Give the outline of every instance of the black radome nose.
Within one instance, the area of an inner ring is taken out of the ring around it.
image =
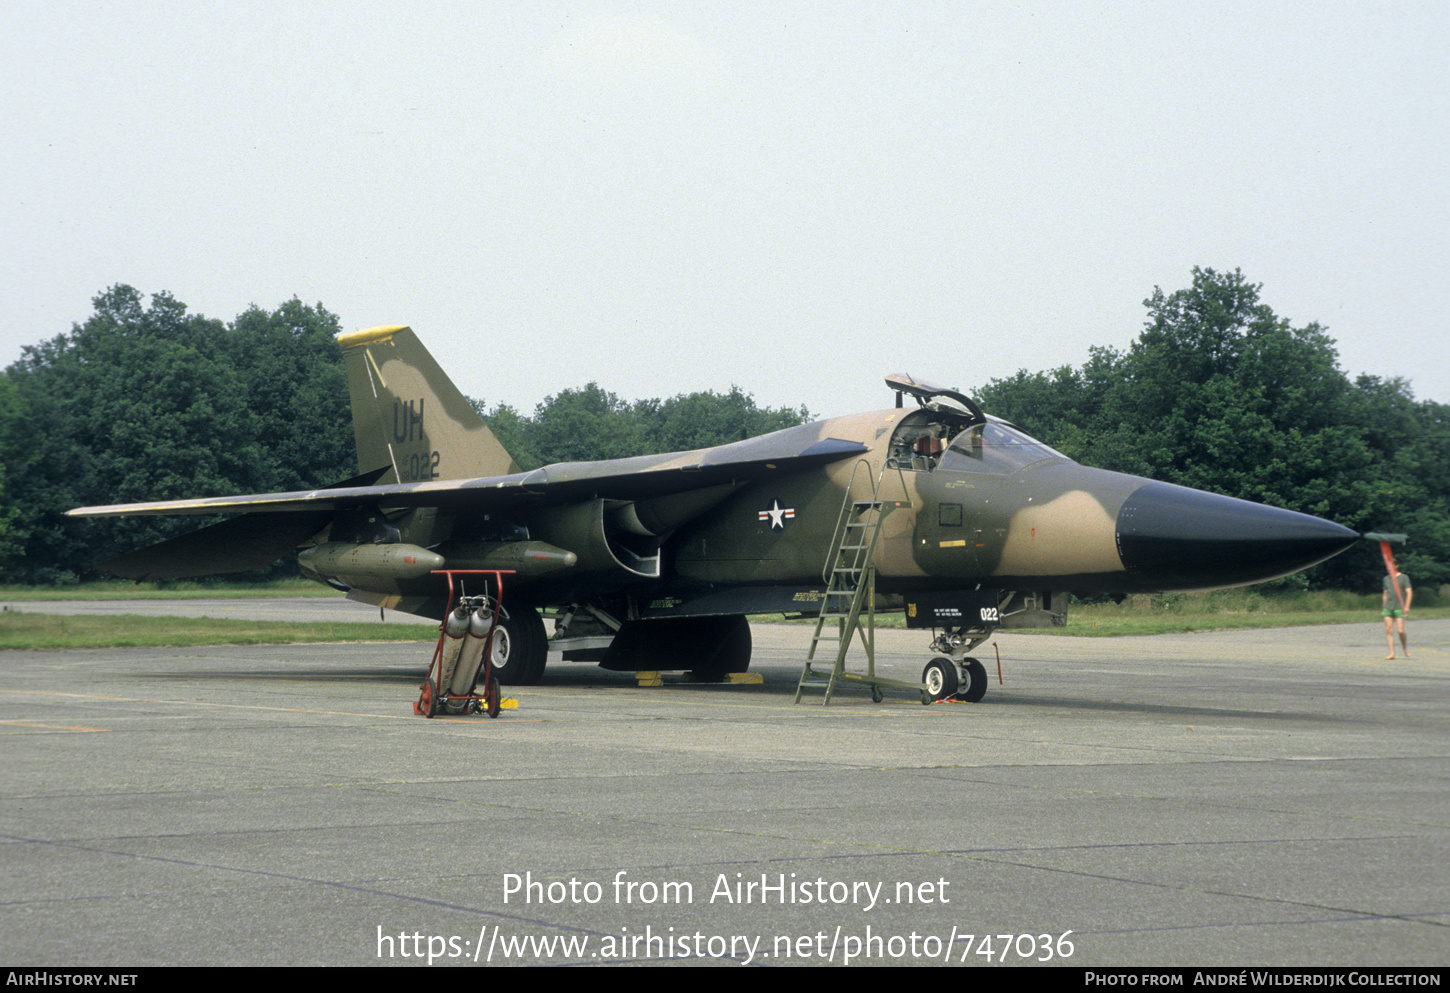
[[[1149,482],[1128,496],[1117,517],[1118,553],[1134,586],[1145,591],[1219,588],[1260,582],[1297,572],[1339,553],[1359,539],[1359,533],[1318,517],[1166,483]]]

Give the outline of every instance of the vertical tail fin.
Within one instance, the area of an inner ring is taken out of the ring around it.
[[[385,326],[338,335],[347,369],[360,473],[389,466],[381,482],[411,482],[432,479],[458,479],[505,475],[520,469],[411,330],[405,326]]]

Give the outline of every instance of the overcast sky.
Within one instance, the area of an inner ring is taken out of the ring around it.
[[[171,293],[194,311],[230,322],[251,303],[270,309],[295,296],[338,313],[345,329],[410,323],[466,393],[528,413],[549,394],[594,381],[630,400],[738,385],[766,406],[800,405],[824,416],[891,405],[882,377],[897,370],[964,389],[1016,372],[1082,364],[1092,344],[1125,348],[1142,329],[1146,296],[1189,286],[1193,266],[1242,271],[1281,318],[1328,327],[1347,372],[1409,379],[1418,398],[1450,402],[1450,7],[1443,3],[757,2],[194,3],[8,0],[1,15],[0,288],[0,366],[90,315],[94,295],[116,283]]]

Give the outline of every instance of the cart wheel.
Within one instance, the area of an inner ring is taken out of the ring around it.
[[[871,698],[874,703],[881,703],[884,698],[884,694],[878,686],[872,685],[870,689]]]
[[[485,688],[485,698],[487,713],[490,718],[497,718],[500,711],[501,699],[500,685],[497,679],[490,676]]]
[[[414,707],[415,714],[431,719],[435,712],[435,705],[433,687],[430,679],[420,686],[421,691],[420,696]]]

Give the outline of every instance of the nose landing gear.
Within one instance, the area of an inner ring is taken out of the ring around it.
[[[923,671],[922,680],[927,694],[935,701],[954,697],[965,702],[978,702],[985,696],[988,686],[988,678],[984,665],[974,657],[962,657],[959,662],[947,657],[938,657],[931,660]]]

